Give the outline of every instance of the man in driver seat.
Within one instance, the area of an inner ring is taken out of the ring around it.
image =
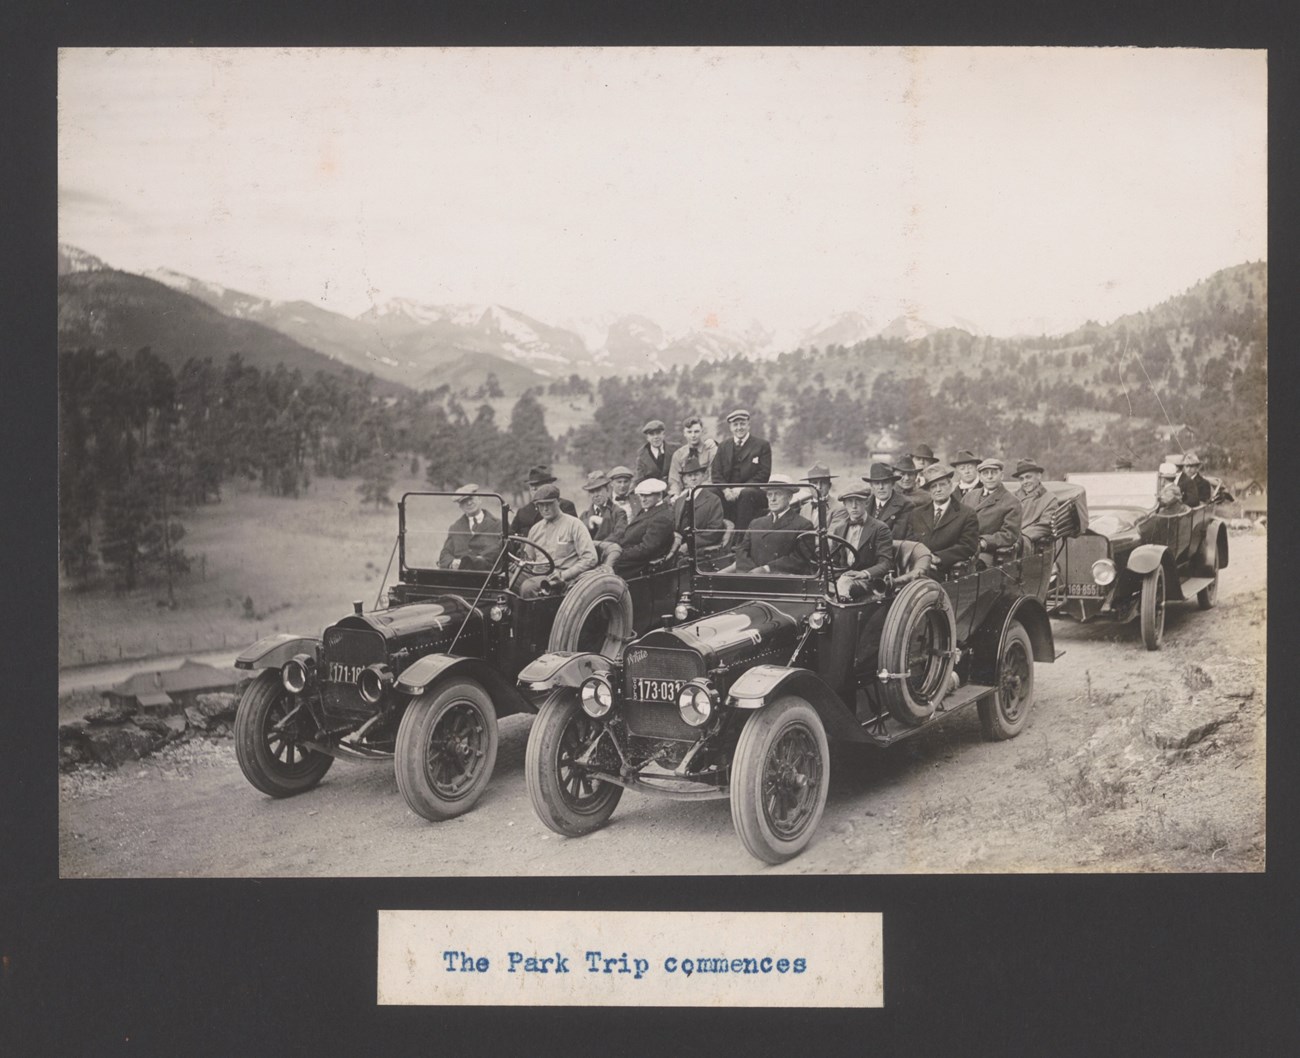
[[[462,513],[449,527],[447,539],[438,559],[438,566],[445,569],[490,570],[502,548],[501,522],[489,512],[482,509],[482,502],[478,494],[479,485],[470,483],[457,488],[457,503]]]
[[[544,593],[560,591],[583,573],[596,567],[598,560],[597,552],[588,530],[578,518],[560,509],[561,499],[558,487],[550,483],[539,486],[534,492],[532,501],[540,518],[528,531],[528,540],[543,549],[553,560],[555,568],[548,574],[526,575],[517,588],[521,597],[532,598]],[[522,548],[524,561],[545,564],[545,559],[537,552],[527,553],[532,549]]]
[[[811,547],[795,548],[795,542],[799,533],[813,530],[813,525],[792,506],[792,500],[801,487],[784,474],[774,474],[762,487],[768,503],[768,513],[752,520],[737,549],[734,569],[721,572],[766,574],[770,573],[803,574],[811,569]]]

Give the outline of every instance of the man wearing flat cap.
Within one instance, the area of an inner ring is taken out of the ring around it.
[[[904,539],[924,544],[934,556],[934,570],[938,573],[949,571],[956,564],[974,558],[979,546],[979,520],[974,510],[961,503],[953,494],[954,468],[942,463],[935,463],[921,472],[920,481],[930,497],[930,502],[908,513]]]
[[[746,529],[752,520],[764,511],[766,503],[760,486],[771,478],[772,456],[771,445],[765,440],[750,434],[750,413],[744,409],[735,409],[727,417],[732,436],[720,444],[712,466],[712,481],[733,486],[724,491],[724,509],[738,531]]]
[[[979,550],[981,562],[990,566],[995,555],[1014,550],[1019,542],[1022,518],[1020,501],[1003,485],[1003,462],[999,459],[991,457],[982,461],[977,468],[982,488],[966,501],[973,506],[979,521]]]
[[[801,490],[796,498],[800,514],[815,525],[817,524],[817,501],[819,497],[826,502],[828,522],[840,509],[831,494],[832,482],[835,477],[826,465],[819,463],[810,468],[803,480],[809,484],[810,488]]]
[[[870,488],[871,495],[866,512],[873,518],[885,524],[895,541],[903,539],[907,526],[908,516],[913,507],[898,491],[896,484],[898,475],[893,468],[883,462],[873,462],[867,474],[860,479]],[[930,500],[927,494],[926,503]]]
[[[669,497],[677,498],[686,486],[684,480],[684,467],[687,461],[692,458],[702,465],[704,471],[703,484],[711,481],[710,475],[712,462],[717,452],[718,444],[713,438],[704,438],[704,423],[699,415],[691,415],[684,420],[682,426],[685,443],[674,451],[670,460],[668,479]]]
[[[665,444],[665,425],[663,421],[653,418],[644,424],[642,431],[646,441],[638,452],[634,485],[650,478],[667,481],[671,455]]]
[[[774,573],[801,574],[811,570],[810,550],[796,549],[795,542],[799,533],[812,530],[815,526],[799,514],[792,501],[799,488],[787,475],[777,474],[764,484],[763,491],[769,508],[768,513],[752,519],[737,548],[734,568],[721,572],[754,573],[761,574]]]
[[[954,459],[952,466],[955,471],[955,477],[953,491],[953,497],[964,504],[980,486],[977,468],[982,459],[969,450],[960,450]]]
[[[1213,495],[1213,488],[1210,482],[1200,474],[1201,460],[1196,452],[1187,452],[1184,457],[1182,471],[1176,483],[1180,486],[1184,502],[1190,507],[1199,506],[1210,502]]]
[[[598,564],[598,554],[587,529],[577,517],[562,510],[560,492],[556,484],[546,483],[537,487],[532,498],[540,519],[529,529],[528,539],[545,550],[554,562],[555,569],[548,574],[527,576],[519,583],[518,591],[522,597],[529,598],[548,592],[561,591],[574,580]],[[528,561],[542,561],[536,553],[522,556]]]
[[[666,502],[667,482],[654,478],[646,478],[635,487],[642,508],[628,525],[623,535],[621,552],[614,562],[614,572],[625,578],[633,577],[643,572],[650,563],[668,554],[673,542],[673,524],[672,509]]]
[[[447,539],[438,558],[438,567],[445,569],[485,570],[491,569],[500,552],[503,542],[501,521],[483,508],[478,484],[465,484],[455,490],[458,495],[457,504],[462,514],[449,527]]]
[[[530,500],[516,512],[511,522],[510,535],[527,537],[531,528],[539,521],[540,515],[535,505],[537,490],[545,485],[554,485],[557,480],[547,465],[536,465],[529,470],[525,483],[530,495]],[[559,502],[559,510],[566,514],[576,517],[576,508],[572,502],[562,498]]]
[[[673,503],[673,521],[675,532],[679,534],[684,533],[689,506],[693,507],[692,521],[696,549],[712,547],[720,543],[725,535],[724,515],[719,489],[703,489],[698,492],[691,491],[704,483],[709,468],[695,457],[686,461],[682,469],[684,487]]]
[[[580,519],[587,528],[595,545],[602,564],[611,565],[621,549],[622,536],[628,525],[628,520],[624,511],[612,502],[609,478],[600,470],[590,472],[583,487],[590,499],[590,506],[580,515]]]
[[[897,478],[895,490],[902,500],[912,507],[920,506],[930,501],[929,497],[917,484],[919,473],[922,468],[915,463],[912,456],[906,454],[892,466]]]
[[[868,594],[872,580],[882,578],[894,568],[895,543],[888,527],[867,512],[873,496],[870,487],[861,485],[841,494],[840,499],[843,505],[844,519],[833,532],[850,543],[857,553],[851,566],[837,581],[837,591],[844,600],[863,598]]]
[[[632,490],[633,471],[625,466],[620,465],[612,468],[608,475],[611,485],[611,502],[625,513],[628,524],[639,509]]]
[[[1061,503],[1042,485],[1044,468],[1034,460],[1023,458],[1017,462],[1013,475],[1020,483],[1014,495],[1022,507],[1021,534],[1034,546],[1053,539],[1052,520]]]

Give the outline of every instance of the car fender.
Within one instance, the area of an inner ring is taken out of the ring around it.
[[[280,669],[296,655],[305,653],[317,657],[321,642],[319,638],[298,636],[290,633],[278,633],[261,639],[248,647],[238,655],[235,661],[235,668],[248,670],[259,669]]]
[[[1128,558],[1126,565],[1127,570],[1135,575],[1144,576],[1152,572],[1164,562],[1168,549],[1162,544],[1143,544],[1133,549]]]
[[[448,654],[431,654],[419,659],[404,669],[395,682],[395,690],[411,697],[422,695],[434,689],[436,685],[455,676],[472,679],[482,685],[492,700],[499,717],[519,712],[536,712],[535,706],[524,698],[514,686],[488,663],[480,659]]]
[[[733,683],[728,693],[728,704],[738,709],[759,710],[783,694],[796,694],[808,701],[819,714],[829,736],[859,742],[870,741],[853,714],[835,691],[813,672],[807,669],[773,665],[758,665],[747,670]]]
[[[1207,523],[1205,538],[1205,553],[1206,567],[1211,570],[1224,568],[1228,567],[1229,547],[1227,525],[1222,519],[1214,518]]]
[[[1015,597],[1004,597],[992,608],[979,628],[969,641],[966,648],[971,654],[970,678],[975,683],[994,685],[997,681],[997,663],[1003,644],[1013,622],[1019,621],[1030,637],[1034,662],[1054,662],[1056,655],[1050,620],[1042,603],[1035,596],[1023,595]]]
[[[526,694],[535,694],[561,687],[577,688],[588,676],[598,673],[606,674],[613,668],[613,662],[602,654],[567,651],[555,651],[541,655],[523,668],[518,677],[518,687]]]

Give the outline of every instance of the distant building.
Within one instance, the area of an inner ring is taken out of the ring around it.
[[[111,704],[135,710],[176,711],[195,704],[198,695],[216,692],[234,692],[242,676],[232,669],[222,669],[187,659],[181,666],[173,670],[137,673],[103,693],[102,697]]]

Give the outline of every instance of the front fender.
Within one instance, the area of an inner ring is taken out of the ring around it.
[[[558,687],[576,688],[589,676],[597,673],[606,674],[613,668],[613,662],[608,658],[599,654],[564,651],[545,653],[535,659],[522,669],[518,677],[518,686],[526,695],[550,691]]]
[[[1004,598],[992,609],[967,645],[971,655],[970,677],[973,682],[991,686],[997,684],[997,667],[1003,643],[1013,621],[1020,621],[1029,636],[1035,662],[1054,662],[1056,658],[1053,635],[1049,618],[1044,607],[1036,597],[1029,595]]]
[[[1128,571],[1140,576],[1144,576],[1152,572],[1161,565],[1168,550],[1164,545],[1156,544],[1141,544],[1130,553],[1126,565]]]
[[[287,633],[279,633],[260,639],[240,653],[235,662],[235,668],[248,670],[259,669],[280,669],[296,655],[304,653],[317,657],[321,642],[320,638],[303,637]]]
[[[395,682],[396,691],[414,697],[427,693],[437,684],[448,680],[454,676],[471,679],[481,684],[488,693],[499,716],[509,715],[518,712],[536,712],[535,706],[524,699],[510,682],[483,660],[450,654],[431,654],[419,659],[404,669]]]
[[[808,701],[818,713],[831,737],[860,742],[870,742],[862,727],[835,691],[818,676],[808,669],[771,665],[758,665],[747,670],[732,685],[728,694],[728,704],[739,709],[755,710],[760,709],[784,694],[798,695]]]

